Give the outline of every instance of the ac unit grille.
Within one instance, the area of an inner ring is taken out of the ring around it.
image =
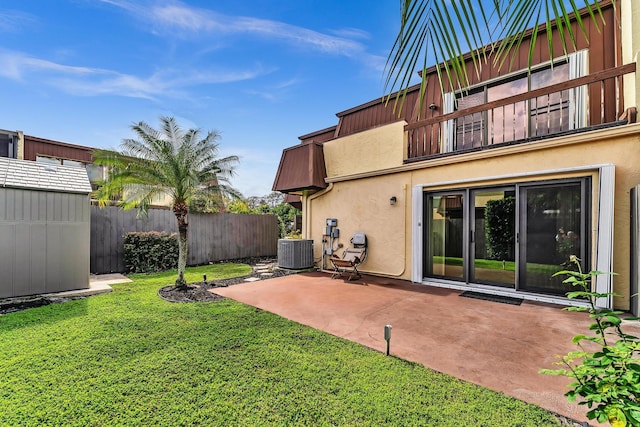
[[[305,269],[313,267],[314,263],[313,258],[313,240],[307,239],[297,240],[299,239],[279,239],[278,244],[278,265],[280,268],[293,269]]]

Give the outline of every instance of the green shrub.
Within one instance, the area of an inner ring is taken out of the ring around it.
[[[178,247],[178,241],[175,233],[171,234],[163,232],[133,232],[124,234],[124,261],[126,273],[143,273],[164,271],[177,268],[179,250]]]
[[[568,311],[586,311],[593,322],[588,329],[593,332],[587,335],[579,334],[572,339],[579,349],[562,357],[558,364],[566,366],[562,369],[553,370],[543,369],[541,373],[566,376],[575,380],[570,385],[571,390],[565,394],[570,402],[579,400],[578,405],[586,405],[589,409],[586,415],[589,420],[596,419],[601,423],[609,422],[613,427],[640,426],[640,338],[623,332],[621,328],[623,311],[597,308],[596,303],[597,298],[609,298],[614,293],[600,293],[592,291],[592,280],[603,272],[595,271],[583,273],[579,259],[572,255],[570,260],[576,267],[578,271],[564,270],[554,274],[568,276],[563,283],[569,283],[579,290],[567,293],[568,299],[583,298],[588,302],[588,307],[568,307]],[[637,321],[638,317],[627,317],[626,320]]]
[[[515,225],[514,221],[515,215],[515,198],[511,197],[507,197],[503,199],[487,201],[485,212],[485,221],[487,248],[487,255],[490,260],[510,260],[514,259]]]

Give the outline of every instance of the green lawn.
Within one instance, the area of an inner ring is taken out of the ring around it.
[[[503,265],[502,261],[482,259],[474,259],[475,267],[480,268],[496,270],[500,270],[515,271],[516,267],[516,263],[513,261],[505,261]],[[558,271],[566,269],[563,265],[545,264],[527,263],[527,273],[544,275],[550,277]],[[433,256],[433,264],[443,264],[457,266],[463,266],[463,259],[459,257],[451,257]]]
[[[537,426],[558,425],[553,416],[537,407],[398,359],[230,300],[207,304],[201,303],[178,304],[165,302],[157,296],[157,290],[174,279],[173,274],[133,275],[134,283],[115,285],[113,293],[0,316],[0,426],[105,426],[279,425],[506,426]],[[188,269],[187,281],[200,280],[204,272],[210,278],[249,273],[249,266],[227,264]]]

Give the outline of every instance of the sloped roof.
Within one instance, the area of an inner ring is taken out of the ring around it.
[[[89,194],[92,190],[88,177],[86,169],[79,167],[46,164],[9,158],[0,158],[0,187],[7,188],[18,188],[49,191],[69,193]]]
[[[309,143],[307,144],[300,144],[283,150],[283,152],[272,190],[288,193],[305,190],[320,190],[329,186],[325,183],[326,173],[322,143]]]

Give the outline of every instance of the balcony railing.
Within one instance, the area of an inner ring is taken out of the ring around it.
[[[624,75],[636,72],[636,64],[632,63],[512,96],[411,123],[405,126],[408,144],[406,162],[420,161],[435,157],[513,144],[634,122],[635,118],[627,111],[623,112],[622,80]]]

